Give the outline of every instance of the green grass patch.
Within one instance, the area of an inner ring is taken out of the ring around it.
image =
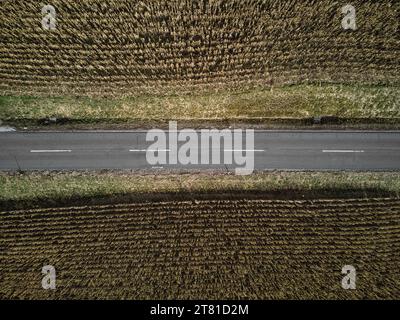
[[[62,97],[0,96],[0,119],[10,122],[23,119],[36,120],[51,117],[66,118],[82,122],[129,123],[133,121],[196,120],[250,120],[268,118],[289,118],[302,119],[320,115],[330,115],[347,119],[368,118],[400,118],[400,87],[379,86],[341,85],[298,85],[269,89],[256,89],[249,91],[235,92],[222,92],[193,95],[171,95],[167,96],[151,95],[141,95],[136,97],[112,98]]]
[[[41,173],[10,174],[0,173],[0,204],[22,202],[35,204],[49,201],[53,203],[59,202],[64,204],[71,200],[101,198],[130,195],[136,196],[168,194],[190,194],[194,196],[210,194],[236,194],[243,197],[245,194],[276,198],[299,198],[376,197],[400,197],[400,173],[361,173],[339,172],[283,172],[261,173],[249,176],[238,176],[226,174],[176,174],[144,175],[121,172],[110,172],[96,173],[92,172],[58,173],[54,172],[45,174]]]

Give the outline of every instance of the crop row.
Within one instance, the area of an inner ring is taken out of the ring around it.
[[[197,298],[201,299],[276,298],[377,298],[399,297],[400,290],[400,199],[289,201],[261,200],[207,200],[121,204],[83,207],[36,209],[0,213],[0,298],[133,298],[140,299]],[[358,272],[358,286],[356,291],[348,292],[341,288],[341,268],[349,264],[354,265]],[[57,271],[57,290],[49,292],[41,288],[41,269],[42,265],[54,265]]]
[[[0,9],[0,73],[1,81],[0,92],[16,92],[22,90],[47,90],[57,94],[64,86],[73,87],[77,93],[97,93],[134,94],[163,86],[165,90],[195,87],[226,87],[279,84],[312,81],[322,81],[399,83],[398,68],[400,61],[399,17],[400,5],[398,1],[356,1],[358,30],[351,32],[343,31],[341,24],[343,17],[339,3],[333,0],[271,1],[254,0],[210,1],[180,0],[160,1],[102,1],[98,0],[80,1],[52,0],[51,4],[57,9],[57,30],[43,30],[41,23],[42,16],[36,0],[4,0]]]

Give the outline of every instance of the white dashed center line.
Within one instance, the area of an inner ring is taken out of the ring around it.
[[[161,150],[153,149],[132,149],[128,151],[131,152],[171,152],[171,150],[169,149],[164,149],[166,150],[160,149]],[[229,149],[227,150],[223,150],[220,152],[265,152],[265,150],[237,150],[239,149],[233,150],[229,150]]]
[[[159,149],[161,150],[153,149],[132,149],[128,151],[131,152],[169,152],[172,150],[166,149],[167,150]]]
[[[323,153],[364,153],[364,150],[322,150]]]
[[[69,153],[73,151],[71,150],[32,150],[29,152],[34,153]]]
[[[255,150],[250,149],[242,150],[237,149],[231,150],[227,149],[229,150],[224,150],[224,152],[265,152],[265,150],[259,150],[255,149]]]

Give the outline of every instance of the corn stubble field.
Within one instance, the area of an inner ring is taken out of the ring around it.
[[[190,0],[149,1],[51,0],[44,2],[33,0],[0,0],[0,97],[1,118],[34,118],[57,114],[73,118],[111,117],[164,119],[188,114],[194,117],[265,117],[265,103],[277,110],[266,115],[303,117],[318,114],[338,114],[342,116],[398,116],[398,100],[400,53],[399,20],[400,4],[398,0],[381,1],[365,0],[351,1],[357,9],[357,31],[344,31],[341,26],[343,2],[331,0]],[[326,200],[299,200],[225,199],[159,202],[136,201],[128,204],[39,209],[10,211],[0,208],[0,299],[17,298],[66,298],[197,299],[342,298],[398,298],[400,294],[400,200],[394,197],[390,199]],[[333,88],[288,89],[290,94],[269,90],[232,98],[231,91],[315,83],[374,85],[371,89]],[[164,94],[172,96],[171,101],[116,101],[122,105],[108,105],[104,99],[95,104],[75,99],[74,95],[126,99],[141,94]],[[57,272],[57,291],[46,291],[41,288],[42,265],[55,265]],[[43,31],[41,9],[44,4],[52,4],[57,10],[57,30]],[[344,265],[354,265],[357,270],[357,290],[343,291],[341,270]],[[217,96],[220,107],[208,98],[187,101],[177,94],[202,91],[219,90],[223,93]],[[60,104],[50,99],[45,104],[27,96],[71,96]],[[353,115],[350,106],[355,101],[361,101]],[[329,92],[329,100],[318,99]]]
[[[208,0],[130,1],[126,0],[110,1],[91,0],[81,1],[52,0],[45,3],[34,0],[2,0],[0,7],[0,94],[43,94],[135,95],[139,93],[167,93],[189,91],[197,89],[227,89],[315,82],[365,83],[399,85],[400,48],[399,25],[400,2],[396,0],[381,1],[365,0],[351,1],[357,10],[357,31],[343,31],[341,23],[344,16],[341,12],[342,2],[330,0]],[[43,30],[41,9],[44,4],[52,4],[57,10],[57,29],[52,31]]]
[[[138,203],[84,207],[36,209],[0,213],[0,298],[56,298],[86,298],[181,299],[185,298],[212,299],[329,298],[398,298],[400,294],[400,214],[400,200],[379,198],[366,200],[306,200],[290,201],[268,200],[203,200]],[[41,288],[41,267],[48,264],[54,265],[57,271],[57,291],[46,291]],[[342,267],[349,264],[357,268],[357,290],[343,290],[341,286]]]

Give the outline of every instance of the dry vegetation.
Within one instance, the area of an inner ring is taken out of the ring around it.
[[[400,291],[400,175],[396,173],[271,173],[243,177],[227,175],[137,175],[116,173],[60,173],[0,174],[0,298],[50,298],[59,299],[72,298],[189,299],[269,299],[298,298],[302,299],[399,298]],[[41,267],[50,264],[57,268],[58,289],[52,293],[41,289]],[[358,272],[357,291],[346,291],[341,288],[341,267],[349,264],[354,265]]]
[[[400,298],[400,199],[282,201],[275,200],[244,200],[144,202],[116,205],[27,210],[0,213],[0,298],[60,298],[199,299],[242,299],[297,298],[301,299]],[[54,265],[58,273],[57,291],[49,292],[41,289],[41,267],[49,264]],[[341,268],[349,263],[358,269],[357,290],[347,291],[341,288]]]
[[[298,85],[264,90],[258,89],[232,93],[227,92],[207,93],[192,95],[171,95],[167,96],[147,95],[141,95],[136,97],[116,98],[62,97],[26,97],[6,96],[0,97],[0,119],[18,125],[38,125],[41,119],[48,117],[56,117],[71,125],[88,124],[129,124],[143,127],[150,126],[155,123],[159,126],[169,120],[190,121],[192,127],[196,121],[203,124],[227,121],[231,124],[243,122],[264,124],[289,123],[308,124],[313,116],[320,115],[334,115],[341,118],[341,121],[348,123],[364,122],[391,123],[400,123],[400,86],[326,85],[322,86],[308,85]]]
[[[44,206],[52,206],[56,204],[67,204],[82,198],[84,204],[92,200],[96,201],[103,198],[109,203],[114,198],[116,203],[134,200],[139,201],[157,195],[196,197],[202,194],[206,195],[210,194],[215,195],[227,194],[243,196],[252,194],[257,196],[283,199],[290,199],[294,197],[298,199],[339,198],[348,197],[400,197],[400,173],[392,172],[369,173],[365,172],[290,172],[260,173],[248,176],[239,176],[227,174],[200,173],[196,174],[133,174],[129,172],[70,172],[27,173],[23,174],[15,173],[0,173],[0,207],[16,208],[17,206],[30,207],[35,205]]]
[[[240,298],[398,298],[400,294],[400,180],[397,173],[338,174],[280,173],[275,175],[244,177],[220,176],[143,176],[96,174],[0,175],[0,299],[31,298],[231,299]],[[190,0],[149,1],[51,0],[57,11],[57,31],[44,31],[41,26],[41,2],[34,0],[2,0],[0,7],[0,118],[7,121],[15,119],[37,119],[50,116],[65,117],[85,121],[118,120],[219,119],[289,117],[301,118],[324,114],[346,117],[399,117],[399,68],[400,62],[399,1],[356,0],[358,32],[344,32],[341,27],[341,2],[333,0]],[[58,288],[54,293],[41,290],[41,267],[48,264],[57,267]],[[341,290],[341,267],[353,264],[358,270],[358,291]],[[169,202],[153,196],[168,192]],[[190,197],[182,200],[181,193],[189,193]],[[101,205],[99,198],[109,202]]]
[[[35,0],[2,0],[0,8],[0,94],[44,94],[136,95],[140,93],[153,93],[190,92],[195,89],[229,89],[311,82],[325,82],[399,84],[400,47],[399,30],[399,0],[382,1],[364,0],[351,1],[357,9],[358,31],[346,33],[341,26],[341,3],[334,0],[234,0],[230,1],[214,0],[197,1],[193,0],[147,1],[51,0],[57,11],[57,31],[44,31],[41,26],[41,3]]]

